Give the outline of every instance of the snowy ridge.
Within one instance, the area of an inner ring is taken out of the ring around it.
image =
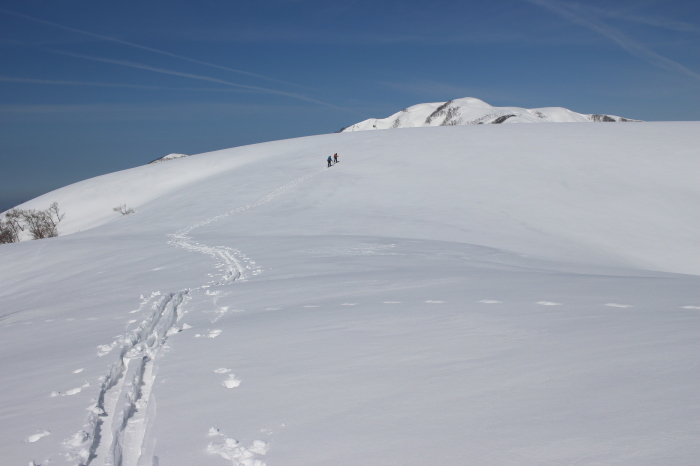
[[[381,129],[389,129],[428,126],[445,126],[514,123],[571,122],[636,122],[640,121],[612,115],[594,114],[582,114],[560,107],[553,107],[529,109],[514,107],[494,107],[476,98],[467,97],[440,103],[429,103],[414,105],[384,119],[371,118],[344,128],[339,132],[348,132]]]
[[[255,158],[248,154],[241,154],[240,147],[217,152],[229,153],[229,157],[211,157],[214,153],[179,158],[177,163],[166,163],[148,164],[117,172],[110,173],[76,183],[43,195],[17,206],[21,209],[45,209],[53,202],[57,202],[62,211],[70,211],[59,225],[59,236],[85,230],[119,219],[123,215],[113,210],[115,206],[124,205],[129,208],[138,208],[145,203],[174,193],[188,185],[199,182],[218,173],[251,163]],[[209,159],[212,163],[201,164],[202,159]],[[79,197],[74,196],[75,191],[82,193]]]

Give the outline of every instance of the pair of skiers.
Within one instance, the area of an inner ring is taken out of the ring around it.
[[[332,164],[334,164],[338,163],[338,154],[336,153],[331,157],[332,156],[328,156],[327,160],[328,164],[328,167],[331,167]]]

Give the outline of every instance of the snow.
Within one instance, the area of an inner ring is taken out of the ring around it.
[[[149,162],[150,163],[158,163],[160,162],[172,160],[184,157],[188,157],[188,154],[172,153],[167,155]]]
[[[240,147],[122,171],[64,187],[19,207],[45,208],[55,200],[67,215],[59,226],[60,237],[0,246],[0,361],[3,395],[0,405],[0,455],[7,464],[173,465],[536,464],[692,464],[700,454],[698,343],[700,312],[697,157],[700,122],[615,125],[503,125],[434,127],[325,135]],[[137,212],[125,217],[111,209],[125,203]],[[325,169],[327,155],[338,152],[340,163]]]
[[[577,113],[561,107],[554,107],[527,109],[516,107],[494,107],[479,99],[467,97],[444,102],[419,104],[405,109],[384,119],[371,118],[342,129],[341,132],[348,132],[381,129],[388,129],[429,126],[442,126],[513,123],[592,122],[604,121],[613,122],[638,122],[617,116],[595,114],[589,115]]]

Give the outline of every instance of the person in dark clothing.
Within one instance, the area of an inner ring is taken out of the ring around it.
[[[329,155],[327,159],[328,167],[331,167],[332,163],[332,159]]]
[[[333,164],[338,163],[338,155],[336,152],[333,156]]]

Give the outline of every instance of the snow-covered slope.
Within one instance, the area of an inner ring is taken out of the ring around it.
[[[582,114],[560,107],[553,107],[530,109],[514,107],[494,107],[479,99],[469,97],[452,100],[445,102],[420,104],[409,107],[384,119],[371,118],[344,128],[339,132],[348,132],[378,129],[387,129],[430,126],[444,126],[513,123],[574,122],[634,122],[638,121],[612,115],[596,114]]]
[[[691,464],[700,455],[698,341],[700,323],[697,152],[700,123],[648,123],[644,125],[549,125],[465,126],[326,135],[235,148],[127,170],[68,186],[20,206],[40,209],[57,200],[66,214],[58,238],[0,246],[0,384],[0,455],[7,464],[186,465],[524,464]],[[125,203],[137,213],[123,217],[111,208]],[[325,169],[326,155],[338,152],[341,163]]]

